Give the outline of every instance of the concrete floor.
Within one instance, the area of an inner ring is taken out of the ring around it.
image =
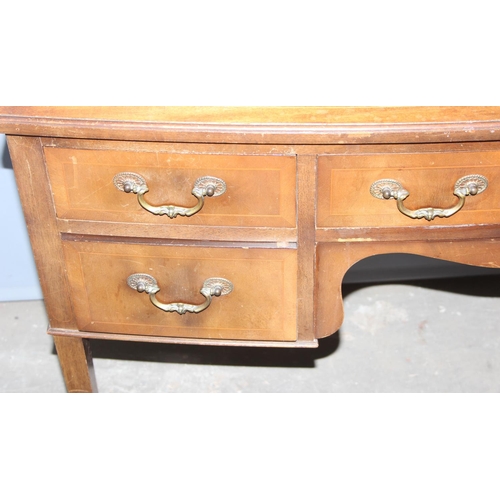
[[[352,285],[344,287],[345,321],[340,331],[321,341],[319,349],[284,349],[222,348],[127,342],[92,341],[95,369],[99,391],[104,393],[145,392],[210,393],[259,392],[498,392],[500,388],[500,293],[498,276],[476,277],[390,284]],[[0,303],[0,392],[45,393],[66,392],[51,337],[45,334],[47,320],[42,301]]]

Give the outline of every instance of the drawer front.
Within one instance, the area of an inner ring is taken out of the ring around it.
[[[296,328],[297,266],[296,251],[292,249],[255,249],[161,246],[109,243],[64,241],[63,244],[72,296],[72,302],[79,328],[83,331],[194,338],[295,341],[297,337]],[[222,278],[230,282],[234,288],[227,295],[213,296],[210,305],[199,313],[166,312],[153,305],[147,291],[140,293],[126,284],[130,275],[147,274],[155,279],[160,291],[153,296],[162,304],[178,303],[199,305],[206,304],[205,296],[199,292],[208,278]]]
[[[296,227],[296,161],[295,156],[203,154],[180,154],[149,152],[69,149],[45,147],[45,157],[56,209],[57,217],[65,219],[158,224],[169,224],[252,227]],[[202,209],[193,215],[170,218],[166,215],[155,215],[139,205],[138,196],[132,192],[127,193],[117,188],[114,182],[115,176],[123,172],[137,174],[143,179],[149,190],[144,196],[144,200],[153,207],[172,206],[190,209],[198,204],[198,200],[192,193],[197,181],[206,177],[221,179],[225,185],[225,193],[214,196],[204,196]]]
[[[323,156],[318,158],[318,182],[317,227],[362,227],[456,225],[500,223],[500,152],[492,151],[481,152],[390,154],[378,154]],[[416,210],[432,208],[437,210],[419,212],[420,218],[411,218],[400,211],[395,198],[385,199],[371,195],[371,186],[379,180],[395,180],[410,194],[401,203],[416,216]],[[478,183],[483,177],[487,179],[487,188],[478,194],[465,196],[465,202],[462,208],[447,217],[439,217],[440,209],[457,209],[461,199],[453,194],[458,180],[480,175]]]

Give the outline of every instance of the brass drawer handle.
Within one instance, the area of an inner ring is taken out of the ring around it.
[[[154,206],[150,204],[144,199],[144,195],[149,191],[146,181],[143,177],[138,174],[131,172],[121,172],[114,177],[113,182],[116,188],[127,193],[132,193],[137,194],[139,204],[146,210],[155,215],[166,215],[171,219],[177,217],[177,215],[190,217],[200,211],[204,205],[204,200],[206,196],[211,197],[221,196],[226,190],[226,185],[223,180],[215,177],[207,176],[198,178],[195,182],[191,193],[198,199],[198,203],[192,208],[188,208],[171,205]]]
[[[429,221],[433,220],[436,217],[449,217],[455,214],[464,206],[466,196],[474,196],[484,191],[488,185],[488,180],[483,175],[469,175],[459,179],[455,184],[453,193],[458,199],[457,203],[452,207],[444,209],[431,207],[414,210],[407,209],[404,205],[404,200],[409,196],[409,192],[403,188],[400,182],[392,179],[385,179],[379,180],[373,183],[370,189],[370,193],[376,198],[388,200],[394,198],[397,202],[397,207],[401,213],[411,218],[416,219],[424,218]]]
[[[208,308],[212,301],[213,296],[220,296],[229,294],[234,289],[233,285],[230,281],[223,278],[210,278],[204,281],[203,285],[200,292],[205,298],[205,302],[199,305],[180,303],[169,303],[167,304],[159,302],[156,296],[160,289],[155,278],[150,275],[138,273],[130,275],[127,279],[127,284],[133,289],[141,293],[144,292],[148,293],[151,301],[158,308],[166,312],[176,312],[181,315],[187,312],[195,313],[199,313]]]

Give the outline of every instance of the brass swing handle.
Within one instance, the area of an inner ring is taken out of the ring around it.
[[[449,217],[455,214],[464,206],[466,197],[470,195],[474,196],[484,191],[488,185],[488,180],[483,175],[469,175],[459,179],[455,184],[453,193],[458,199],[457,203],[452,207],[443,209],[430,207],[413,210],[407,209],[404,205],[404,201],[409,196],[409,192],[404,189],[400,182],[392,179],[385,179],[379,180],[371,185],[370,192],[374,197],[387,200],[394,199],[397,201],[397,207],[401,213],[411,218],[416,219],[424,218],[429,221],[433,220],[436,217]]]
[[[153,305],[166,312],[176,312],[181,315],[187,312],[196,313],[200,313],[209,307],[212,301],[213,296],[217,297],[229,294],[233,289],[233,285],[230,281],[223,278],[210,278],[204,281],[203,285],[200,292],[205,298],[205,302],[199,305],[182,303],[162,303],[156,298],[156,294],[160,291],[156,279],[150,275],[138,273],[130,275],[127,279],[127,284],[133,289],[141,293],[144,292],[148,293],[150,299]]]
[[[137,194],[139,204],[146,210],[155,215],[166,215],[172,219],[179,215],[188,217],[193,215],[200,211],[204,205],[204,200],[206,196],[211,197],[221,196],[226,190],[226,185],[223,180],[215,177],[207,176],[198,178],[195,182],[191,193],[197,198],[198,202],[195,206],[188,208],[171,205],[154,206],[150,204],[144,199],[144,195],[149,191],[146,181],[143,177],[138,174],[131,172],[121,172],[114,177],[113,182],[116,188],[127,193],[132,193]]]

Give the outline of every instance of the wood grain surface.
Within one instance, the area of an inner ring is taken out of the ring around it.
[[[500,140],[500,107],[494,107],[295,107],[54,107],[0,107],[0,131],[7,134],[102,139],[220,143],[286,144],[409,143]]]
[[[43,159],[43,152],[39,138],[8,136],[8,145],[31,244],[49,319],[50,325],[55,328],[76,328],[72,307],[69,298],[70,293],[64,266],[64,261],[59,232],[57,226],[53,202]]]
[[[276,340],[289,341],[297,339],[297,319],[296,302],[297,298],[296,251],[291,249],[261,249],[144,245],[122,243],[84,242],[63,241],[67,270],[71,286],[71,297],[80,330],[86,331],[166,336],[250,340]],[[187,313],[183,315],[165,312],[152,305],[146,293],[139,293],[127,285],[128,276],[137,273],[145,273],[155,277],[161,290],[156,297],[163,303],[179,302],[201,304],[206,299],[199,293],[203,283],[207,278],[220,277],[232,282],[235,288],[230,294],[214,298],[208,309],[197,314]]]
[[[363,241],[336,243],[319,243],[317,249],[317,279],[318,291],[316,305],[316,332],[317,338],[326,337],[336,332],[342,324],[344,315],[341,288],[343,279],[348,269],[357,262],[364,258],[375,255],[395,253],[407,253],[475,266],[496,268],[500,268],[500,239],[497,234],[497,238],[473,239],[463,239],[449,240],[444,237],[438,241]]]
[[[63,149],[48,147],[44,151],[58,217],[64,219],[118,222],[134,222],[163,225],[233,226],[246,227],[296,227],[295,184],[296,176],[296,156],[201,154],[176,154],[153,152]],[[139,205],[136,194],[120,191],[113,183],[114,176],[122,172],[132,172],[144,177],[150,191],[145,195],[146,202],[156,206],[173,205],[184,207],[194,207],[198,201],[191,193],[197,179],[207,176],[221,178],[226,184],[226,193],[216,197],[206,197],[203,208],[197,213],[189,217],[179,216],[173,219],[152,214]]]
[[[159,106],[153,107],[137,106],[0,106],[0,116],[11,116],[31,118],[61,119],[87,121],[155,123],[196,123],[200,124],[215,123],[244,123],[248,124],[271,123],[299,124],[318,123],[350,123],[354,124],[373,123],[377,124],[392,123],[453,123],[469,121],[494,121],[500,118],[500,107],[449,106],[353,107],[318,107],[308,106],[274,107],[260,107],[168,106]]]
[[[87,338],[202,344],[310,347],[339,328],[343,319],[341,284],[346,271],[361,259],[377,254],[410,253],[477,266],[500,268],[500,107],[403,107],[395,108],[297,107],[224,108],[216,107],[0,107],[0,133],[6,133],[50,322],[68,391],[81,392],[96,390]],[[151,204],[189,206],[197,203],[191,192],[195,179],[204,176],[221,177],[228,189],[221,197],[207,199],[201,212],[190,218],[167,219],[149,213],[139,206],[136,196],[119,191],[113,184],[114,174],[129,170],[145,177],[150,190],[145,197]],[[414,220],[399,213],[395,200],[379,200],[370,195],[370,185],[380,179],[397,179],[410,194],[404,203],[408,209],[453,207],[457,200],[453,193],[456,180],[470,174],[484,175],[490,184],[482,194],[467,197],[463,208],[448,219]],[[126,283],[129,274],[148,273],[159,281],[159,301],[201,304],[204,299],[199,292],[205,278],[220,277],[230,280],[235,288],[229,295],[214,298],[209,308],[198,314],[165,313],[153,305],[146,294],[132,290]]]
[[[344,155],[320,156],[318,160],[318,194],[317,227],[379,227],[405,226],[460,225],[500,223],[500,151],[482,151],[425,153],[416,149],[412,153]],[[399,182],[410,194],[403,204],[410,210],[429,207],[438,208],[446,208],[454,206],[459,199],[453,194],[455,184],[461,177],[477,173],[488,178],[488,189],[476,196],[467,196],[464,208],[449,218],[437,218],[432,221],[421,219],[412,219],[399,212],[395,200],[380,200],[370,195],[370,187],[376,181],[383,179],[393,179]]]
[[[58,356],[68,393],[80,393],[97,392],[97,386],[89,340],[81,338],[56,335],[53,335],[54,342]]]

